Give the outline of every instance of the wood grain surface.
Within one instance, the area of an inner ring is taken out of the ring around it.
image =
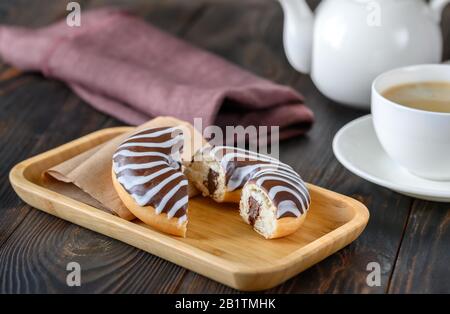
[[[416,200],[374,185],[355,176],[342,167],[333,156],[331,142],[335,132],[346,123],[367,113],[342,107],[325,98],[314,86],[309,77],[295,72],[288,64],[282,48],[282,28],[283,16],[278,3],[272,0],[134,0],[130,1],[110,0],[85,0],[80,2],[82,10],[107,5],[124,7],[163,29],[198,46],[213,52],[260,76],[291,86],[305,95],[308,105],[315,111],[317,123],[308,135],[283,142],[280,151],[281,159],[294,167],[309,182],[357,198],[370,209],[371,218],[365,232],[351,245],[283,284],[267,291],[277,293],[363,293],[450,292],[450,205]],[[21,292],[56,292],[87,293],[100,292],[181,293],[236,293],[232,289],[130,246],[35,210],[21,202],[8,183],[8,172],[17,162],[98,129],[123,124],[98,112],[82,101],[60,82],[49,80],[38,74],[25,74],[1,63],[0,73],[0,181],[0,293]],[[67,1],[53,0],[5,0],[0,2],[0,23],[35,27],[45,25],[65,16]],[[66,264],[71,261],[78,261],[82,266],[82,287],[67,287],[66,282]],[[366,282],[367,265],[370,261],[381,264],[381,286],[369,287]],[[450,9],[446,8],[442,24],[445,43],[444,59],[450,59]],[[314,7],[318,4],[318,0],[309,2]]]
[[[55,187],[49,188],[55,180],[41,175],[48,169],[101,144],[134,128],[119,127],[103,129],[19,163],[10,172],[10,182],[21,199],[28,204],[54,216],[129,244],[241,291],[259,291],[276,286],[329,256],[351,243],[359,236],[367,224],[369,217],[368,209],[359,201],[323,188],[309,184],[308,188],[311,196],[311,204],[304,222],[299,230],[287,237],[268,241],[243,222],[239,214],[239,205],[231,203],[220,204],[202,196],[189,199],[189,223],[186,238],[167,235],[138,220],[128,221],[106,211],[89,206],[86,201]]]

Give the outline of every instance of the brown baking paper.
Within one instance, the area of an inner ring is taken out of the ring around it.
[[[112,162],[112,157],[119,144],[129,136],[134,133],[146,128],[152,128],[174,126],[181,126],[185,137],[182,158],[183,163],[189,162],[194,154],[205,142],[200,133],[189,123],[170,117],[158,117],[139,126],[131,131],[116,137],[109,141],[99,146],[93,148],[62,163],[46,171],[46,174],[60,182],[54,182],[48,181],[51,189],[62,193],[104,210],[108,210],[127,220],[131,220],[135,218],[132,214],[123,204],[117,194],[113,186],[111,174]],[[191,185],[188,186],[189,196],[197,195],[198,191]]]

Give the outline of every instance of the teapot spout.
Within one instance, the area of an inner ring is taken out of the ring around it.
[[[298,71],[306,74],[311,72],[312,50],[313,38],[314,18],[313,13],[309,7],[305,0],[279,0],[284,13],[284,19],[283,42],[286,56],[290,64]]]

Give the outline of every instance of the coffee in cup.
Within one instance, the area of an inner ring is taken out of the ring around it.
[[[391,101],[398,104],[416,109],[434,112],[450,113],[450,82],[440,81],[427,81],[425,82],[419,82],[409,83],[393,86],[382,93],[382,96]]]
[[[450,97],[450,65],[437,64],[433,65],[420,65],[396,69],[382,74],[375,79],[372,86],[372,100],[371,107],[375,132],[383,148],[392,159],[415,175],[432,180],[450,180]]]

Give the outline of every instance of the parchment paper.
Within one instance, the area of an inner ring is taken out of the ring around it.
[[[99,146],[93,148],[62,163],[46,171],[48,175],[60,182],[60,184],[48,180],[49,187],[54,190],[59,191],[66,195],[72,195],[76,198],[101,209],[108,210],[127,220],[131,220],[135,218],[132,214],[123,204],[117,194],[113,186],[111,174],[112,161],[112,157],[119,144],[126,138],[133,133],[146,128],[152,128],[172,126],[182,126],[185,139],[182,158],[183,163],[189,162],[194,154],[205,142],[200,133],[194,129],[192,125],[186,122],[170,117],[158,117],[139,126],[131,131],[116,137],[109,141]],[[189,197],[199,193],[192,185],[188,185]],[[77,192],[71,184],[82,190]]]

